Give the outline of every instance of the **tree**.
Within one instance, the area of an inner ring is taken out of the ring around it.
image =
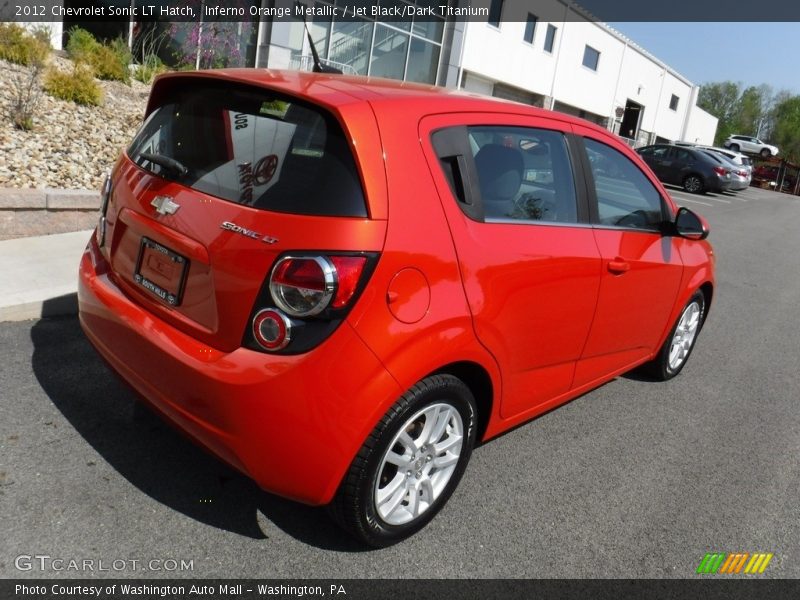
[[[800,159],[800,96],[791,96],[785,98],[774,107],[773,113],[774,119],[772,140],[780,149],[782,155],[791,162],[797,163]]]

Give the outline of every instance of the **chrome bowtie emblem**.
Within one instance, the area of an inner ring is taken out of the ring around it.
[[[166,196],[157,196],[151,201],[151,205],[156,209],[156,212],[162,215],[170,215],[174,214],[179,210],[180,206],[171,199],[173,198]]]

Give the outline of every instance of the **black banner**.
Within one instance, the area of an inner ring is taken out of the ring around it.
[[[759,580],[742,577],[719,579],[701,579],[699,575],[697,579],[675,580],[325,580],[272,580],[268,579],[228,580],[179,579],[169,580],[77,580],[0,580],[0,597],[4,600],[85,600],[91,598],[99,600],[186,600],[199,598],[252,600],[264,598],[283,600],[302,598],[328,598],[354,600],[496,600],[521,600],[544,599],[569,600],[590,599],[594,600],[615,599],[657,600],[668,599],[737,600],[741,599],[778,600],[800,598],[800,580]]]
[[[427,22],[439,20],[525,22],[531,13],[541,21],[664,22],[800,22],[800,2],[788,0],[674,0],[667,2],[646,0],[469,0],[294,0],[0,0],[0,21],[15,22],[55,22],[65,20],[77,20],[89,22],[208,21],[232,22],[307,20],[322,21],[340,21],[368,19],[389,22]]]

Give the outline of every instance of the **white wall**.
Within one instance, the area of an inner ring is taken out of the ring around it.
[[[58,50],[62,50],[63,22],[58,21],[56,22],[23,22],[18,23],[30,31],[34,31],[38,29],[47,29],[50,33],[50,43],[53,49]]]
[[[460,66],[467,74],[463,82],[468,89],[482,93],[491,93],[491,84],[498,82],[520,88],[609,119],[609,129],[613,126],[616,108],[625,106],[628,99],[644,106],[640,130],[673,140],[689,139],[688,134],[705,139],[714,136],[715,131],[711,131],[713,116],[696,114],[696,87],[682,76],[620,34],[603,24],[587,20],[576,20],[576,15],[571,13],[570,20],[552,23],[557,29],[556,40],[552,55],[543,50],[548,21],[537,22],[533,44],[524,42],[525,22],[501,22],[498,29],[485,22],[471,22],[466,25],[465,42]],[[582,65],[586,45],[600,52],[597,72]],[[672,94],[679,98],[676,110],[669,108]]]
[[[560,40],[557,40],[558,60],[552,96],[559,101],[594,113],[604,117],[610,117],[614,104],[615,90],[624,47],[624,43],[612,36],[600,25],[586,21],[570,21],[559,25]],[[582,64],[586,45],[600,52],[597,71],[592,70]]]
[[[465,44],[461,65],[462,69],[497,82],[501,82],[539,94],[549,96],[555,67],[556,53],[550,54],[543,50],[547,23],[537,22],[532,45],[524,41],[525,22],[501,22],[499,29],[492,26],[485,22],[468,22],[466,30]]]
[[[684,141],[688,141],[708,145],[713,145],[715,135],[718,123],[718,119],[695,105],[690,111],[687,123],[686,131],[683,137]]]

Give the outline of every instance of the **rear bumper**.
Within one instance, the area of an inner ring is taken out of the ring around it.
[[[330,502],[352,459],[379,418],[378,407],[401,393],[396,382],[346,322],[329,339],[311,353],[295,356],[269,355],[241,348],[227,354],[214,349],[179,331],[136,304],[117,287],[107,273],[107,264],[92,239],[80,262],[78,295],[80,322],[87,337],[112,368],[165,417],[224,460],[254,479],[263,489],[302,502],[319,505]]]

